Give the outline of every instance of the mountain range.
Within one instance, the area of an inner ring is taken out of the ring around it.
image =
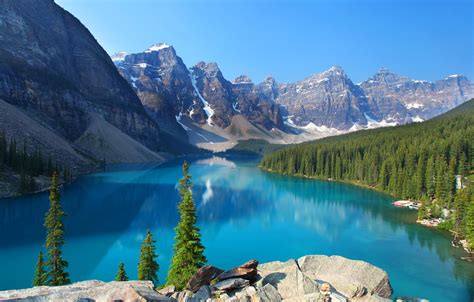
[[[122,52],[111,56],[122,75],[134,89],[148,112],[164,131],[179,135],[182,140],[212,150],[227,149],[241,139],[261,139],[280,144],[300,142],[362,129],[396,125],[423,121],[445,112],[461,104],[474,96],[474,86],[464,75],[451,75],[435,82],[421,81],[398,75],[382,68],[366,81],[354,84],[341,67],[334,66],[323,72],[315,74],[294,83],[280,83],[270,76],[255,85],[248,76],[242,75],[231,81],[226,79],[216,63],[200,62],[190,68],[186,66],[173,47],[164,43],[157,43],[141,53],[129,54]]]

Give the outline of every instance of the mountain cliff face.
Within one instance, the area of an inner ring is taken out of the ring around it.
[[[367,99],[360,88],[352,83],[341,67],[332,67],[332,68],[320,74],[316,74],[304,80],[291,84],[280,84],[278,87],[278,96],[275,101],[287,109],[288,121],[297,125],[306,125],[309,123],[313,123],[317,125],[324,125],[330,128],[349,129],[354,123],[361,124],[368,123],[363,113],[368,111]]]
[[[474,95],[474,90],[473,86],[465,76],[459,75],[452,75],[435,82],[413,80],[406,77],[396,75],[385,69],[380,69],[375,75],[368,80],[361,83],[360,86],[366,95],[369,103],[370,111],[375,118],[380,120],[383,119],[401,123],[424,120],[428,119],[445,112],[459,105]]]
[[[126,142],[132,145],[138,156],[142,147],[150,151],[148,160],[159,158],[152,151],[160,150],[160,135],[158,127],[154,121],[148,117],[140,101],[128,83],[121,77],[107,53],[103,50],[88,30],[73,16],[50,0],[3,0],[0,9],[0,99],[14,107],[9,107],[16,117],[24,117],[32,121],[22,121],[26,126],[36,122],[44,128],[43,135],[48,131],[54,136],[59,137],[79,152],[70,152],[69,159],[76,162],[80,166],[92,166],[89,158],[104,159],[111,161],[136,161],[133,154],[123,155],[119,158],[110,155],[121,149],[120,143]],[[25,139],[28,146],[41,145],[43,139],[38,139],[33,132],[17,131],[20,129],[11,129],[8,117],[3,117],[3,126],[9,137],[15,137],[19,140]],[[53,148],[45,154],[64,155],[58,148]],[[98,157],[94,152],[99,149],[103,151]]]
[[[143,52],[135,54],[117,53],[111,57],[122,76],[126,79],[136,92],[150,116],[159,124],[162,130],[184,139],[191,134],[191,123],[200,127],[206,127],[207,131],[214,133],[230,127],[237,116],[243,116],[250,124],[268,130],[275,128],[283,129],[284,125],[279,106],[271,100],[260,94],[257,87],[247,77],[242,76],[231,82],[225,78],[216,63],[210,63],[200,62],[188,69],[176,52],[173,47],[163,43],[159,43],[152,46]],[[209,138],[202,134],[198,136],[205,137],[208,142]]]
[[[286,109],[287,123],[291,125],[306,126],[310,123],[319,126],[334,128],[345,131],[416,122],[428,119],[445,112],[459,105],[474,95],[474,87],[465,76],[453,75],[435,82],[419,81],[396,75],[385,69],[380,70],[368,80],[356,85],[351,81],[340,67],[333,67],[322,73],[316,74],[304,80],[291,84],[276,84],[273,79],[268,79],[261,85],[263,93],[269,95]]]

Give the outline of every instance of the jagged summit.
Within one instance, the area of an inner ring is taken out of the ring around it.
[[[207,62],[201,61],[200,61],[193,67],[190,69],[197,70],[195,69],[201,70],[206,73],[207,76],[211,77],[215,77],[220,75],[221,73],[217,63],[213,62],[205,63]]]
[[[234,84],[253,84],[252,80],[246,75],[241,75],[237,77],[231,82]]]
[[[120,62],[126,59],[124,58],[129,54],[126,52],[118,52],[111,55],[111,57],[112,61],[115,62]]]
[[[346,76],[345,72],[342,67],[338,66],[332,66],[327,70],[322,73],[322,74],[326,75],[328,74],[333,75]]]
[[[172,46],[165,43],[158,43],[151,45],[149,48],[144,51],[146,53],[154,52],[169,48],[172,48]]]

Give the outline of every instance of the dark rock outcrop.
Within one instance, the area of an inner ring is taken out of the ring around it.
[[[248,280],[252,282],[256,280],[257,276],[257,271],[258,261],[254,260],[251,260],[247,262],[240,266],[224,272],[217,276],[217,279],[220,281],[227,279],[236,278],[240,278]]]
[[[218,276],[224,271],[220,269],[211,265],[207,265],[202,267],[191,277],[191,279],[187,282],[186,289],[187,289],[193,292],[195,292],[199,290],[203,285],[209,285],[213,279],[214,279]]]

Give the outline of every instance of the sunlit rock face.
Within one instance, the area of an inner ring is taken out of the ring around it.
[[[474,86],[464,75],[451,75],[441,80],[433,82],[415,80],[395,74],[386,69],[380,69],[376,74],[366,81],[362,82],[360,86],[366,95],[368,99],[370,111],[375,119],[382,120],[393,121],[398,123],[417,122],[428,119],[445,112],[459,105],[474,96]]]
[[[242,76],[231,82],[225,78],[216,63],[210,63],[200,62],[188,69],[171,45],[160,43],[152,46],[143,52],[134,54],[127,54],[123,52],[112,55],[112,59],[117,66],[119,71],[137,93],[143,104],[152,118],[156,120],[163,130],[176,134],[183,135],[183,126],[181,118],[186,118],[200,125],[217,126],[224,129],[229,126],[234,115],[242,114],[251,122],[269,129],[276,127],[283,127],[282,118],[279,112],[279,107],[273,102],[257,94],[254,85],[248,77]]]

